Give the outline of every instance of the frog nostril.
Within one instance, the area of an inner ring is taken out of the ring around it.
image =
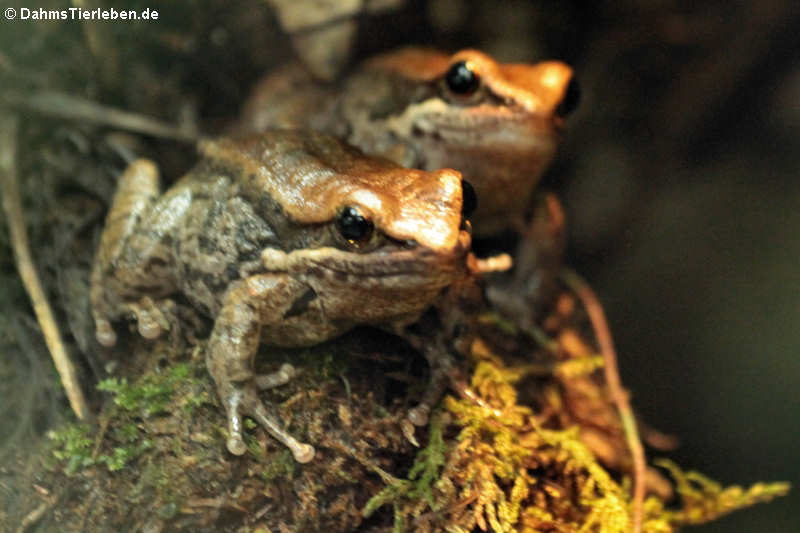
[[[580,101],[581,89],[574,75],[570,80],[564,93],[564,95],[561,101],[556,108],[556,114],[562,117],[565,117],[573,112],[577,107]]]
[[[462,218],[465,219],[472,215],[476,209],[478,204],[477,196],[473,187],[468,181],[462,179],[461,183],[462,185],[462,210],[461,208]]]

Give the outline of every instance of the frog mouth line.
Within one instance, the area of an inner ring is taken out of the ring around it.
[[[267,270],[272,272],[305,273],[315,270],[331,272],[334,277],[354,277],[364,279],[388,279],[393,278],[410,280],[414,279],[437,278],[454,274],[459,271],[466,269],[466,256],[468,248],[455,247],[446,253],[438,253],[433,251],[401,250],[384,253],[358,254],[328,247],[314,249],[298,250],[287,253],[268,249],[262,253],[262,263]]]
[[[455,270],[458,263],[458,254],[419,253],[418,251],[396,251],[379,255],[371,254],[361,255],[334,249],[333,254],[330,249],[323,249],[326,257],[322,258],[307,257],[306,260],[312,265],[341,275],[383,279],[396,277],[401,278],[422,277]]]
[[[564,125],[564,119],[544,110],[540,112],[533,112],[485,103],[469,107],[459,108],[457,112],[453,112],[447,103],[438,96],[410,106],[399,115],[391,115],[387,120],[389,128],[403,137],[424,135],[443,140],[450,138],[458,144],[466,143],[481,147],[489,135],[498,136],[497,142],[511,146],[519,146],[523,149],[534,149],[545,140],[559,135]],[[415,119],[417,115],[425,116],[424,120]]]
[[[418,135],[424,135],[452,145],[457,148],[477,148],[487,150],[492,150],[499,147],[525,152],[530,151],[548,151],[554,149],[556,140],[563,130],[563,125],[558,122],[548,122],[543,120],[533,121],[529,118],[520,119],[516,118],[507,119],[499,117],[489,117],[476,114],[474,120],[458,122],[438,121],[434,129],[413,128]]]

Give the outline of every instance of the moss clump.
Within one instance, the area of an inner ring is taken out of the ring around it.
[[[146,418],[165,412],[172,407],[172,397],[176,386],[185,382],[189,379],[191,370],[189,364],[178,364],[162,374],[149,374],[135,384],[129,384],[126,378],[111,378],[103,380],[97,384],[97,390],[114,393],[114,404],[124,411]]]
[[[265,466],[261,472],[261,476],[264,481],[273,481],[281,479],[292,479],[297,469],[297,464],[288,448],[275,453],[272,454],[268,457],[264,457]]]
[[[120,470],[153,446],[152,441],[144,436],[139,428],[134,423],[128,423],[113,430],[111,435],[113,440],[117,445],[112,448],[110,453],[106,454],[102,454],[97,457],[97,462],[107,465],[109,471],[116,471]]]
[[[149,439],[141,438],[140,430],[134,425],[128,424],[114,430],[112,434],[115,442],[119,445],[112,448],[108,454],[96,454],[93,449],[97,437],[94,431],[88,425],[75,423],[67,425],[60,429],[50,432],[48,436],[53,442],[52,454],[58,460],[64,462],[63,471],[70,476],[86,468],[99,464],[106,465],[109,471],[118,471],[153,446]]]
[[[515,385],[525,374],[525,370],[506,367],[501,360],[478,343],[472,353],[477,359],[471,382],[477,401],[448,397],[445,402],[446,412],[432,424],[430,444],[419,452],[407,479],[388,479],[388,486],[370,500],[363,513],[370,514],[381,505],[392,504],[395,512],[394,530],[428,532],[444,530],[463,533],[476,530],[498,532],[520,531],[530,533],[557,531],[623,533],[631,530],[629,480],[617,481],[581,440],[579,428],[548,428],[532,409],[519,403]],[[679,509],[668,508],[665,501],[651,495],[646,501],[643,531],[650,533],[672,532],[679,526],[704,522],[735,510],[785,494],[788,484],[758,484],[747,490],[736,487],[725,488],[696,473],[684,473],[670,462],[660,462],[674,477],[676,492],[682,497]],[[442,437],[448,433],[454,435],[450,442]]]
[[[746,489],[736,485],[725,487],[701,474],[693,471],[684,471],[671,461],[659,458],[654,464],[667,470],[675,481],[675,488],[683,503],[681,509],[654,509],[653,514],[660,515],[663,522],[672,525],[694,525],[712,521],[733,511],[768,501],[787,494],[791,485],[787,483],[757,483]],[[657,502],[651,502],[654,507]]]
[[[64,461],[64,471],[68,476],[96,463],[92,457],[92,429],[86,424],[75,423],[66,425],[58,430],[48,431],[48,436],[54,446],[52,453],[54,457],[60,461]]]
[[[428,445],[418,453],[406,479],[397,479],[383,471],[379,472],[388,483],[386,487],[368,501],[362,512],[364,516],[368,517],[380,507],[391,502],[395,508],[395,532],[404,530],[405,514],[402,510],[401,502],[407,505],[418,502],[428,506],[433,509],[438,509],[434,494],[433,484],[438,480],[441,469],[445,463],[447,448],[442,435],[442,418],[441,413],[436,413],[431,419],[429,439]]]
[[[106,416],[120,419],[107,436],[103,429],[99,434],[87,424],[70,424],[58,430],[50,432],[49,436],[54,445],[53,456],[64,463],[64,473],[72,475],[85,468],[99,464],[106,465],[110,472],[121,470],[154,445],[137,422],[166,412],[174,405],[174,394],[178,386],[192,383],[190,364],[178,364],[163,373],[159,374],[148,374],[132,385],[126,379],[110,378],[102,381],[96,386],[99,390],[113,393],[114,407]],[[191,409],[202,400],[198,395],[187,395],[183,406]],[[114,444],[107,453],[98,454],[96,450],[105,438]]]

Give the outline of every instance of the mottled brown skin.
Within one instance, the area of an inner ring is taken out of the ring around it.
[[[361,152],[325,134],[295,131],[271,131],[252,137],[201,142],[201,162],[161,196],[155,164],[140,159],[124,172],[108,216],[92,274],[91,299],[98,341],[109,347],[117,341],[110,322],[133,313],[142,336],[155,339],[170,325],[162,310],[171,296],[180,293],[197,309],[215,320],[206,349],[207,366],[215,381],[230,422],[228,448],[233,454],[243,454],[242,415],[252,416],[276,438],[288,446],[300,463],[313,459],[314,449],[287,434],[258,398],[257,389],[287,382],[294,371],[289,364],[270,376],[255,376],[252,364],[259,344],[302,346],[317,344],[364,323],[398,332],[418,319],[445,288],[466,276],[470,236],[461,215],[462,194],[460,174],[451,170],[428,172],[404,169],[386,160],[365,157]],[[345,206],[354,207],[374,224],[374,232],[358,242],[344,237],[335,221]],[[422,421],[443,386],[437,382],[409,418]],[[441,352],[429,350],[426,355],[438,380],[449,363],[440,359]]]
[[[443,167],[455,168],[474,186],[479,200],[478,210],[471,218],[478,236],[489,236],[509,228],[520,230],[525,226],[523,218],[530,203],[533,190],[554,154],[564,122],[558,111],[573,75],[570,68],[561,62],[549,61],[533,64],[501,64],[477,50],[466,50],[450,55],[428,49],[408,48],[371,59],[336,87],[317,84],[300,67],[289,67],[269,76],[258,85],[243,110],[241,127],[248,131],[261,131],[269,127],[309,127],[337,135],[368,153],[385,156],[406,167],[430,170]],[[450,66],[465,61],[480,80],[480,87],[468,95],[455,94],[444,80]]]

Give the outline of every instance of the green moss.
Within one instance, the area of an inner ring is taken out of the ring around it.
[[[85,468],[99,464],[105,464],[110,471],[117,471],[123,468],[131,461],[139,456],[152,447],[152,441],[142,437],[141,432],[134,424],[127,424],[113,431],[113,440],[124,445],[112,447],[109,454],[93,455],[94,430],[85,424],[70,424],[58,430],[50,432],[49,437],[54,442],[53,456],[64,464],[63,469],[66,475],[72,475]]]
[[[48,436],[54,446],[52,453],[55,458],[64,462],[64,472],[70,476],[86,467],[92,466],[95,462],[91,456],[93,443],[92,430],[87,424],[76,423],[65,426],[58,430],[49,431]]]
[[[369,517],[378,509],[383,506],[389,504],[393,504],[395,511],[395,531],[403,531],[403,529],[398,530],[397,523],[404,524],[403,513],[399,511],[398,503],[410,493],[413,485],[410,480],[395,478],[388,483],[388,485],[370,499],[362,510],[363,517]]]
[[[151,488],[155,488],[161,493],[169,493],[169,488],[171,484],[170,472],[164,468],[164,464],[160,462],[156,462],[146,461],[142,469],[138,482],[132,489],[129,496],[134,499],[141,497],[144,492]]]
[[[327,350],[321,357],[312,350],[303,351],[301,358],[304,364],[302,366],[315,377],[318,381],[325,381],[336,378],[347,373],[349,353],[338,350],[332,350]]]
[[[424,500],[432,508],[436,507],[433,491],[433,485],[439,478],[441,470],[445,462],[447,447],[443,438],[443,426],[441,414],[437,413],[431,418],[429,444],[418,453],[406,479],[390,478],[387,486],[369,500],[362,511],[363,516],[368,517],[376,510],[386,504],[393,504],[395,508],[395,531],[403,531],[404,517],[399,505],[402,501],[409,502]]]
[[[114,447],[111,454],[103,454],[98,457],[98,462],[105,463],[110,471],[118,471],[125,467],[129,462],[138,457],[153,445],[149,441],[145,440],[140,445],[121,447]]]
[[[297,464],[288,448],[270,455],[264,468],[261,472],[261,477],[266,481],[273,481],[279,479],[293,479],[296,470]]]
[[[436,414],[431,421],[429,441],[428,445],[417,454],[414,464],[408,474],[408,479],[414,483],[409,494],[412,499],[425,498],[433,508],[434,507],[433,484],[438,480],[441,470],[445,463],[447,447],[443,438],[443,426],[440,415]]]
[[[172,406],[171,401],[176,386],[189,380],[191,369],[188,364],[178,364],[162,374],[149,374],[145,376],[135,384],[129,384],[126,378],[111,378],[98,382],[97,389],[114,394],[114,403],[124,411],[145,418],[165,412]]]
[[[96,465],[105,465],[111,472],[120,470],[153,447],[153,443],[137,420],[146,419],[169,411],[174,407],[176,390],[180,385],[192,385],[196,380],[191,377],[192,367],[188,364],[178,364],[162,373],[148,374],[132,385],[125,379],[112,378],[101,381],[97,386],[99,390],[112,393],[114,408],[105,413],[115,421],[108,435],[103,435],[107,453],[94,454],[95,429],[85,424],[71,424],[49,434],[54,444],[53,456],[64,464],[64,473],[71,475],[85,468]],[[194,394],[187,394],[183,405],[194,407],[202,402],[203,398]],[[98,450],[102,443],[96,443]]]

